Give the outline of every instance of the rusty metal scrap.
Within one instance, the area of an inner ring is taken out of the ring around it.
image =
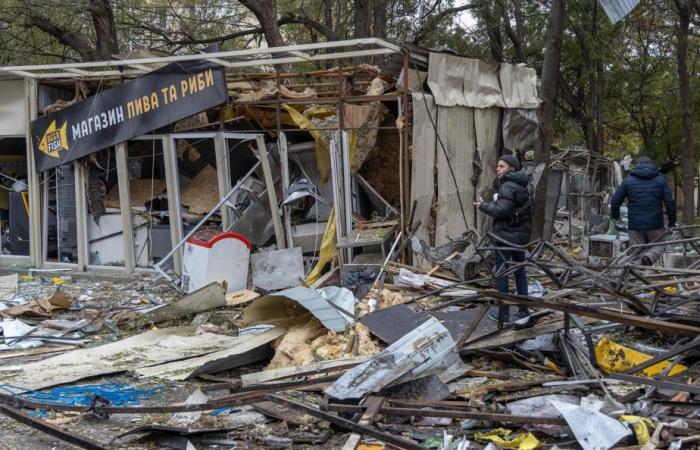
[[[60,427],[49,423],[36,417],[33,417],[19,410],[4,404],[0,404],[0,413],[1,413],[17,421],[55,437],[61,440],[81,448],[91,450],[107,450],[110,448],[86,437],[67,431]]]

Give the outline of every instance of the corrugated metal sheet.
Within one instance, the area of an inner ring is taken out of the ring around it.
[[[413,92],[413,131],[412,135],[413,143],[411,154],[412,163],[411,186],[411,203],[416,202],[414,222],[420,221],[420,225],[413,236],[429,242],[429,228],[434,197],[435,185],[436,131],[431,122],[437,121],[437,110],[432,96],[426,94]],[[416,254],[416,261],[419,267],[431,268],[433,264]]]
[[[435,98],[435,103],[439,106],[464,106],[474,108],[488,108],[492,107],[534,109],[538,107],[540,102],[537,93],[537,80],[535,70],[529,67],[518,65],[492,63],[441,53],[431,52],[429,60],[428,84]]]
[[[600,3],[612,23],[616,23],[630,13],[640,2],[639,0],[600,0]]]
[[[384,387],[417,379],[431,374],[442,375],[449,374],[449,378],[456,376],[466,370],[455,348],[455,343],[447,329],[435,318],[431,318],[407,334],[370,360],[351,369],[324,391],[327,395],[337,399],[360,398],[371,392],[376,392]],[[441,377],[442,381],[447,381]]]
[[[278,292],[274,295],[286,297],[297,302],[319,319],[324,326],[330,330],[338,332],[345,331],[347,325],[354,321],[354,306],[356,299],[350,290],[340,287],[330,286],[318,290],[302,287],[298,287],[292,288]],[[348,312],[349,314],[344,313],[339,310]]]

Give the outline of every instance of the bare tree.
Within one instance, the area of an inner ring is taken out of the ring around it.
[[[19,12],[24,20],[23,24],[24,28],[34,28],[42,31],[54,37],[58,42],[71,48],[80,55],[81,59],[86,61],[104,59],[111,59],[112,55],[119,52],[119,46],[114,17],[108,0],[87,0],[87,10],[91,17],[95,32],[95,43],[82,33],[70,29],[53,21],[51,17],[47,17],[39,13],[41,9],[28,2],[24,2],[24,8]]]
[[[277,19],[277,0],[240,0],[241,4],[250,10],[255,16],[259,22],[267,43],[268,47],[276,47],[284,45],[284,40],[281,34]]]
[[[552,0],[551,5],[547,36],[547,42],[542,69],[540,93],[541,103],[538,113],[539,124],[535,152],[535,163],[549,164],[551,147],[553,140],[553,128],[555,105],[561,58],[561,52],[565,19],[565,0]],[[542,237],[545,220],[545,212],[548,171],[545,165],[545,169],[536,188],[536,199],[535,212],[533,220],[533,237]]]
[[[372,0],[354,0],[354,34],[355,38],[369,37],[371,34]]]
[[[682,165],[683,193],[683,223],[692,224],[695,216],[694,203],[695,154],[693,143],[693,127],[690,103],[690,83],[688,69],[688,41],[690,21],[696,7],[696,0],[674,0],[679,16],[679,22],[676,32],[676,46],[677,68],[679,83],[679,90],[683,128],[683,143],[682,156],[684,161]]]

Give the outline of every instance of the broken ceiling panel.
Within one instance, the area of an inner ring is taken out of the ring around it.
[[[179,381],[189,379],[197,375],[214,373],[253,363],[272,356],[272,351],[267,351],[264,347],[285,333],[285,329],[277,327],[261,334],[251,335],[240,338],[226,349],[205,355],[184,360],[166,363],[153,366],[137,368],[134,372],[143,377],[156,377],[174,381]]]
[[[57,356],[31,363],[6,368],[0,375],[1,382],[14,384],[26,389],[39,389],[60,384],[68,383],[89,377],[125,371],[175,360],[179,360],[224,350],[234,346],[240,342],[240,338],[209,333],[195,334],[195,327],[175,327],[154,330],[101,346],[75,350]]]

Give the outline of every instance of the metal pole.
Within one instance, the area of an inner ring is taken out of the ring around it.
[[[126,273],[130,275],[134,271],[136,264],[134,253],[134,244],[133,227],[131,215],[130,183],[128,175],[127,152],[127,143],[120,143],[115,146],[115,155],[117,170],[117,174],[123,236],[122,244],[123,248],[124,264]]]
[[[352,181],[350,169],[351,165],[349,155],[349,144],[348,133],[345,129],[340,132],[341,144],[342,166],[343,190],[344,211],[345,221],[345,235],[348,236],[352,233],[353,226],[352,217],[352,194],[351,181]],[[352,262],[353,253],[351,246],[346,249],[348,263]]]
[[[290,185],[289,158],[288,160],[288,144],[286,134],[282,132],[278,132],[278,150],[280,155],[281,163],[282,191],[283,200],[286,193]],[[291,248],[294,246],[293,241],[290,210],[288,206],[283,206],[284,221],[284,225],[288,247]]]
[[[263,171],[272,217],[277,245],[279,249],[287,248],[281,219],[278,210],[278,204],[274,181],[272,174],[267,150],[264,139],[261,135],[257,139],[257,144]]]
[[[259,162],[253,166],[245,176],[241,177],[234,188],[220,200],[218,204],[212,208],[186,236],[172,248],[170,252],[163,257],[159,262],[154,265],[154,268],[164,277],[171,282],[173,281],[172,277],[165,272],[161,267],[166,261],[170,259],[187,240],[217,211],[228,201],[231,196],[239,190],[244,180],[245,180],[262,164]]]
[[[170,135],[162,139],[163,151],[166,176],[166,184],[170,225],[171,241],[171,245],[175,248],[182,240],[183,232],[180,196],[179,181],[177,165],[177,155],[174,140]],[[182,256],[178,253],[174,253],[173,258],[173,271],[179,276],[182,272]]]
[[[41,198],[40,173],[37,172],[33,149],[30,122],[37,117],[37,81],[32,79],[25,79],[24,84],[26,99],[26,109],[27,115],[25,123],[26,129],[26,133],[25,137],[26,143],[27,166],[29,197],[29,209],[28,213],[29,223],[30,259],[31,265],[37,268],[42,267],[44,259],[43,246],[43,231],[42,219],[47,222],[48,218],[46,214],[41,214],[42,208]]]

